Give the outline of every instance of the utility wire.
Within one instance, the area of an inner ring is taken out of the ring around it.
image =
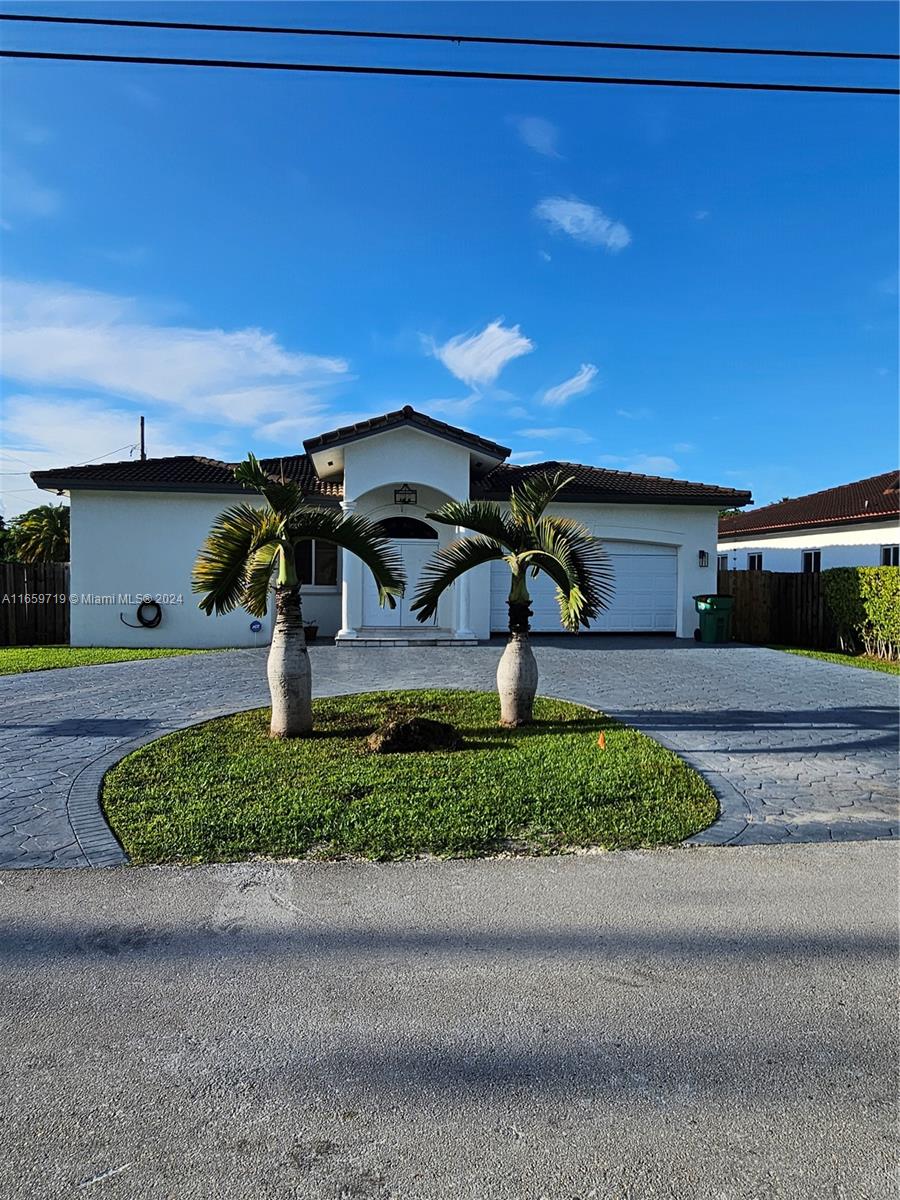
[[[132,451],[137,448],[137,443],[131,443],[114,449],[99,456],[73,465],[75,466],[88,465],[99,462],[104,459],[123,450],[127,449]],[[12,472],[0,471],[0,475],[4,476],[15,475],[30,475],[32,471]],[[15,461],[25,461],[20,458]],[[35,470],[40,470],[36,467]]]
[[[900,95],[897,88],[676,79],[459,70],[337,64],[321,64],[151,56],[92,54],[64,52],[0,50],[0,58],[39,60],[93,62],[233,69],[437,78],[447,78],[601,85],[628,85],[665,87],[811,93],[886,95]]]
[[[298,27],[79,17],[0,13],[0,20],[90,26],[161,29],[325,37],[444,42],[459,44],[479,44],[571,48],[631,50],[656,52],[699,53],[875,60],[898,60],[900,55],[888,53],[710,46],[586,40],[467,35]]]

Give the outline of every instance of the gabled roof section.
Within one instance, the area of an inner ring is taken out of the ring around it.
[[[898,471],[889,471],[872,477],[814,493],[764,506],[750,513],[742,513],[721,518],[719,524],[719,538],[811,528],[822,526],[883,521],[898,518]]]
[[[550,461],[524,466],[502,464],[480,479],[472,478],[471,495],[473,499],[506,500],[516,483],[536,474],[562,472],[573,480],[560,493],[559,500],[567,502],[608,503],[684,504],[734,507],[752,503],[751,493],[702,483],[611,470],[567,462]]]
[[[438,420],[418,411],[408,405],[400,409],[322,434],[305,440],[304,447],[309,456],[326,449],[335,448],[377,434],[401,427],[411,427],[463,446],[491,460],[504,460],[510,455],[510,449],[460,428]]]
[[[122,490],[249,494],[234,479],[234,464],[199,456],[173,456],[173,457],[83,465],[33,472],[30,477],[38,487],[50,490]],[[304,495],[341,498],[341,485],[321,481],[314,472],[306,454],[260,460],[263,470],[274,479],[283,478],[298,482]]]

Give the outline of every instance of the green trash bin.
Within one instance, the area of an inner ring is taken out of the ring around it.
[[[731,611],[734,603],[732,595],[707,595],[694,595],[695,608],[699,616],[699,626],[694,635],[695,639],[704,643],[728,643],[731,639]]]

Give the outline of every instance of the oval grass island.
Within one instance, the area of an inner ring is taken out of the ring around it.
[[[101,797],[107,819],[133,864],[230,861],[256,857],[393,860],[418,856],[467,857],[501,854],[551,854],[591,847],[621,849],[677,843],[712,823],[719,808],[707,781],[678,757],[652,739],[593,710],[553,699],[537,698],[534,725],[512,730],[498,728],[499,702],[497,694],[459,691],[372,692],[314,701],[315,733],[307,738],[279,742],[268,737],[268,708],[217,719],[160,738],[124,758],[104,778]],[[369,752],[367,738],[388,721],[420,716],[453,724],[464,741],[458,750],[383,754]]]

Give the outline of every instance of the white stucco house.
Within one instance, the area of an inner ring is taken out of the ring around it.
[[[432,625],[423,628],[408,607],[423,565],[434,549],[462,533],[428,520],[427,513],[450,499],[481,498],[505,502],[514,483],[537,471],[563,469],[573,477],[552,511],[578,518],[604,541],[616,572],[614,603],[592,627],[592,631],[692,635],[696,622],[692,595],[716,590],[715,550],[719,509],[751,503],[748,491],[558,462],[519,466],[508,463],[509,449],[407,407],[308,439],[302,453],[263,461],[264,470],[294,479],[315,503],[356,511],[377,522],[398,545],[407,575],[407,597],[393,610],[380,608],[370,575],[358,560],[323,544],[307,544],[300,556],[304,620],[317,622],[321,634],[347,646],[414,640],[464,645],[506,631],[508,578],[504,564],[487,564],[463,577],[445,594]],[[37,471],[31,475],[39,487],[71,497],[71,643],[80,646],[214,647],[265,644],[272,622],[255,623],[243,610],[214,619],[201,613],[189,585],[194,560],[216,515],[246,493],[236,485],[230,464],[192,455]],[[553,586],[541,576],[532,586],[535,631],[561,631]],[[161,604],[161,620],[151,628],[138,623],[136,609],[144,595]]]
[[[719,521],[718,569],[814,573],[834,567],[900,565],[900,526],[898,522],[898,471],[891,471],[798,498],[784,500],[752,511],[725,516]]]

